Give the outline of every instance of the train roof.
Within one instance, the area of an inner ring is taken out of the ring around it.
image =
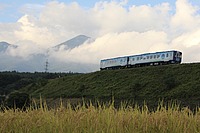
[[[115,59],[119,59],[128,57],[130,56],[122,56],[120,57],[116,57],[112,58],[102,59],[101,61],[111,60]]]

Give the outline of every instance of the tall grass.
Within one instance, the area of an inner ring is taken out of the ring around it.
[[[5,109],[0,112],[0,132],[3,133],[124,133],[149,133],[147,132],[156,133],[200,133],[200,108],[196,108],[195,112],[193,112],[188,108],[181,108],[177,105],[173,105],[165,106],[161,104],[153,111],[149,111],[148,107],[145,105],[142,107],[135,105],[135,107],[127,106],[122,105],[119,109],[115,109],[113,102],[108,105],[98,104],[98,106],[94,106],[92,103],[84,104],[79,104],[74,107],[70,104],[65,107],[61,103],[59,108],[55,109],[49,109],[45,102],[41,102],[39,107],[33,105],[29,107],[24,110],[16,109]]]

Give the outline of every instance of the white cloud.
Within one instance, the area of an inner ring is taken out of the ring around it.
[[[24,14],[28,14],[33,15],[37,17],[38,17],[38,16],[44,7],[44,5],[38,4],[27,4],[23,5],[20,9],[20,12]]]
[[[16,37],[14,31],[20,30],[20,25],[17,23],[0,23],[0,32],[1,30],[0,35],[0,41],[5,41],[9,43],[13,43],[16,42]]]
[[[41,54],[41,53],[45,54],[46,51],[43,49],[42,49],[37,45],[33,42],[31,41],[27,41],[27,40],[25,41],[21,41],[17,43],[17,47],[9,47],[7,51],[6,50],[6,54],[8,54],[14,57],[20,58],[24,60],[30,60],[28,59],[32,58],[33,55]]]
[[[24,16],[18,20],[18,23],[21,25],[21,29],[14,32],[17,39],[17,40],[22,41],[31,41],[35,43],[36,44],[40,45],[41,48],[48,48],[54,45],[55,45],[56,41],[54,35],[56,33],[52,33],[48,28],[49,27],[43,26],[39,26],[37,21],[38,20],[33,17],[26,15]]]
[[[177,0],[176,5],[176,12],[174,16],[173,16],[171,20],[172,20],[172,26],[176,28],[177,30],[177,28],[181,28],[187,30],[192,29],[198,25],[199,25],[200,20],[198,19],[200,19],[198,14],[196,14],[196,13],[198,9],[198,8],[191,5],[188,1],[189,0]]]
[[[12,43],[19,42],[24,42],[19,44],[22,47],[16,52],[12,51],[11,53],[16,56],[18,54],[21,56],[45,51],[48,48],[56,45],[80,34],[84,34],[95,38],[95,41],[91,43],[87,43],[68,51],[61,50],[57,52],[50,52],[51,58],[65,62],[69,61],[85,63],[98,64],[100,59],[105,58],[149,52],[174,49],[183,51],[184,59],[185,62],[191,62],[200,60],[199,52],[197,50],[200,46],[200,28],[199,30],[200,20],[199,7],[191,4],[189,0],[176,0],[176,7],[175,11],[173,10],[169,3],[161,3],[155,6],[147,5],[142,5],[138,6],[134,5],[128,6],[126,0],[120,2],[112,1],[97,2],[94,7],[85,9],[75,2],[67,4],[56,1],[50,2],[38,9],[37,14],[28,11],[23,8],[23,12],[28,14],[23,16],[14,24],[0,24],[0,40],[8,41]],[[26,44],[27,41],[32,42],[31,45]],[[19,51],[26,51],[25,53]],[[33,6],[29,5],[27,6],[31,7]]]
[[[129,19],[128,23],[128,27],[131,27],[133,31],[134,30],[139,31],[141,32],[151,30],[162,30],[162,31],[166,29],[166,27],[168,27],[169,18],[169,14],[170,8],[168,3],[162,3],[162,4],[152,7],[148,5],[136,6],[134,6],[130,7],[129,11],[129,15],[127,18]]]
[[[122,56],[134,54],[139,53],[149,52],[159,50],[165,50],[169,48],[169,47],[170,46],[166,45],[167,41],[167,37],[165,33],[163,32],[150,31],[142,33],[136,32],[132,32],[114,33],[110,33],[103,36],[97,38],[94,42],[90,43],[86,43],[78,47],[71,50],[66,51],[62,50],[58,52],[53,52],[49,54],[64,62],[74,61],[76,62],[87,63],[91,63],[98,64],[100,59],[110,57]]]

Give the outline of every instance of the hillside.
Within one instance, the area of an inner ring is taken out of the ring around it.
[[[58,78],[56,77],[60,77],[67,76],[76,74],[78,73],[44,73],[40,72],[30,73],[26,72],[20,73],[15,71],[9,72],[11,71],[6,71],[4,72],[0,72],[0,105],[3,101],[4,103],[5,98],[14,92],[18,91],[21,92],[20,89],[25,87],[31,84],[36,84],[41,86],[45,85],[48,81],[48,80]]]
[[[150,102],[152,104],[160,99],[169,100],[178,100],[187,105],[199,105],[200,97],[200,63],[196,64],[187,64],[175,65],[155,66],[136,68],[117,70],[111,70],[99,71],[91,73],[77,75],[73,75],[55,79],[49,81],[43,86],[35,84],[31,84],[25,88],[21,90],[27,92],[34,97],[39,97],[40,95],[45,98],[81,98],[83,97],[88,98],[109,99],[112,97],[119,100],[144,101]]]

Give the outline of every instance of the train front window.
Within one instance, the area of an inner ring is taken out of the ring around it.
[[[179,56],[181,59],[182,57],[182,53],[180,51]]]
[[[177,52],[175,56],[175,57],[180,58],[181,58],[182,54],[179,52]]]

